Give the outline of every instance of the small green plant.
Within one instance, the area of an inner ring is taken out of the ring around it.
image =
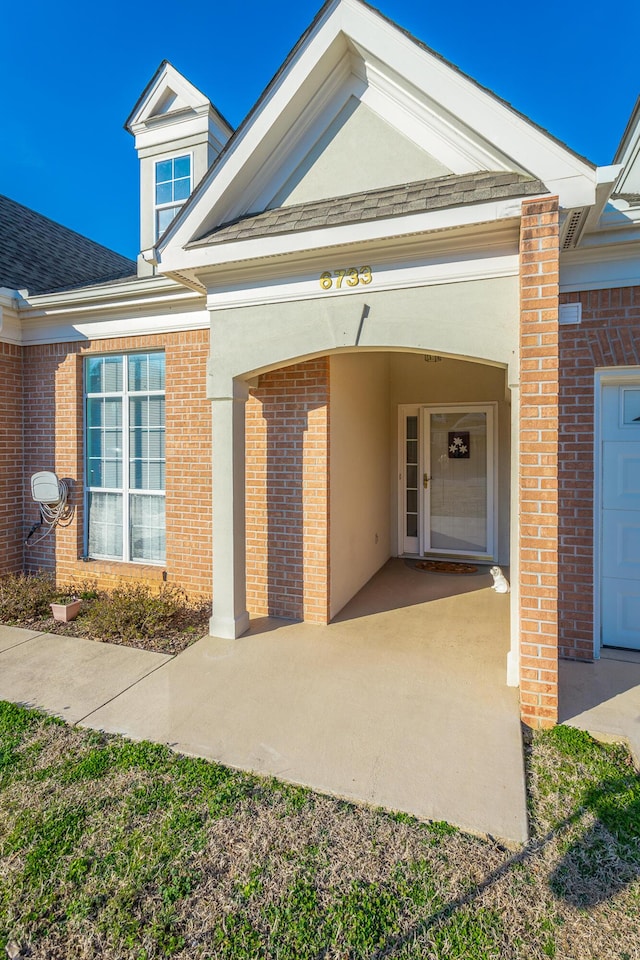
[[[117,587],[108,594],[100,594],[92,600],[83,619],[92,634],[100,638],[125,641],[151,638],[159,636],[169,627],[186,603],[185,593],[176,587],[163,585],[158,592],[152,592],[150,588],[142,583]]]
[[[0,579],[0,620],[7,623],[27,622],[44,618],[50,616],[49,604],[56,599],[59,594],[52,574],[44,572],[33,574],[26,574],[22,573],[10,574]]]

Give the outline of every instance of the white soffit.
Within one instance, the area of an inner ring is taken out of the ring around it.
[[[594,203],[596,169],[433,53],[358,0],[331,0],[262,96],[256,107],[187,203],[164,238],[159,258],[165,270],[189,268],[191,253],[182,249],[222,223],[265,206],[279,179],[282,185],[350,96],[356,96],[414,140],[456,172],[487,169],[527,171],[560,196],[561,206],[572,208]]]

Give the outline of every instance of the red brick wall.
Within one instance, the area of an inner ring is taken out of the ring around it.
[[[557,578],[558,562],[557,554],[558,344],[559,223],[557,198],[523,202],[520,243],[520,300],[521,314],[520,345],[521,383],[519,480],[520,512],[520,694],[522,720],[534,727],[552,725],[558,718]]]
[[[329,359],[324,357],[277,370],[262,376],[257,389],[253,390],[246,407],[246,469],[247,605],[250,613],[286,617],[324,623],[328,621],[329,603]]]
[[[0,575],[21,570],[23,561],[22,475],[23,469],[22,404],[22,363],[20,346],[0,342]]]
[[[95,579],[102,586],[124,578],[160,582],[165,569],[168,582],[182,586],[190,595],[211,595],[211,411],[205,388],[206,362],[209,351],[209,333],[205,330],[165,335],[24,347],[25,405],[25,482],[26,522],[29,527],[38,517],[28,491],[29,475],[38,470],[54,470],[60,477],[73,479],[76,516],[69,528],[60,528],[25,554],[28,569],[54,569],[60,582],[79,577]],[[166,496],[167,554],[165,568],[126,563],[82,562],[83,542],[83,356],[93,353],[145,350],[164,347],[166,358]]]
[[[560,654],[568,658],[591,659],[593,655],[593,587],[594,387],[595,368],[640,365],[640,286],[617,289],[561,294],[561,303],[582,303],[582,323],[560,327],[560,436],[559,481],[561,493],[559,515],[559,616]]]

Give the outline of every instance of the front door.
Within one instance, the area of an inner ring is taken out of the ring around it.
[[[494,487],[493,408],[486,406],[425,407],[423,416],[424,449],[423,493],[424,497],[423,525],[423,553],[472,556],[494,558]]]
[[[601,640],[604,645],[640,649],[640,381],[636,384],[604,385],[602,396],[602,427],[600,456],[602,465],[601,570]]]

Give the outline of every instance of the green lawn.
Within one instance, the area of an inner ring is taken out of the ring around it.
[[[271,780],[239,773],[205,761],[181,757],[164,748],[72,728],[38,713],[0,702],[0,956],[21,946],[21,956],[59,960],[82,958],[303,958],[440,958],[465,960],[556,957],[570,960],[640,959],[640,783],[623,748],[601,746],[582,733],[561,727],[535,736],[528,750],[532,842],[514,853],[494,841],[475,838],[441,823],[424,825],[414,819],[359,807]]]

